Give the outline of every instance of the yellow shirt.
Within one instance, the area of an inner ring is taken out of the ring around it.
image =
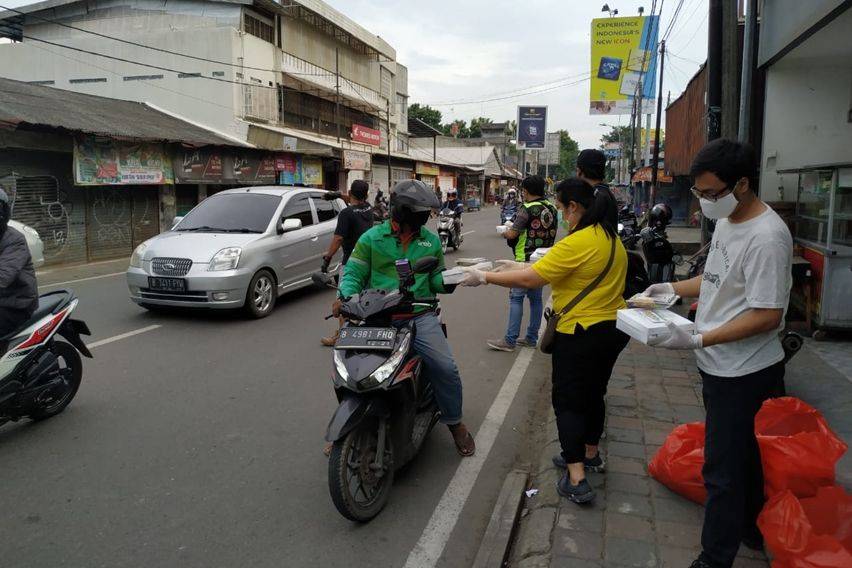
[[[605,231],[596,224],[572,233],[556,243],[546,255],[531,267],[552,286],[553,311],[558,313],[603,271],[608,261],[611,248],[611,242]],[[616,238],[613,263],[603,281],[560,320],[557,329],[559,333],[573,334],[577,323],[586,328],[597,323],[615,320],[617,310],[627,307],[622,297],[624,289],[627,269],[627,254],[621,242]]]

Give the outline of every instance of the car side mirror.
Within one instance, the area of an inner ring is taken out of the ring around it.
[[[173,220],[171,228],[173,229],[183,220],[184,216],[177,216],[173,218]]]
[[[413,272],[417,274],[427,274],[433,272],[438,267],[439,263],[438,259],[433,256],[427,256],[419,259],[415,262],[412,268]]]
[[[302,227],[302,222],[300,219],[292,218],[283,219],[280,225],[279,230],[279,234],[290,232],[301,229]]]

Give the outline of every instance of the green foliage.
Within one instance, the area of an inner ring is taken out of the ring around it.
[[[417,118],[436,129],[441,130],[442,128],[442,113],[438,110],[432,108],[427,105],[421,105],[418,103],[414,103],[409,106],[408,111],[408,116],[411,118]]]
[[[566,130],[559,130],[560,139],[559,152],[559,165],[556,167],[555,178],[561,180],[575,175],[577,157],[579,153],[579,145],[569,134]]]
[[[489,118],[485,117],[476,117],[471,120],[470,125],[470,138],[481,138],[482,135],[481,128],[484,125],[488,125],[493,124],[493,120]]]

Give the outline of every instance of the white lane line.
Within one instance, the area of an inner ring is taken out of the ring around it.
[[[147,332],[163,327],[160,325],[152,325],[146,327],[124,333],[87,344],[87,348],[91,349],[125,339]]]
[[[410,553],[405,564],[405,568],[429,568],[435,566],[441,556],[483,466],[488,457],[509,409],[514,399],[534,353],[533,349],[524,348],[520,351],[501,388],[491,406],[475,437],[477,450],[473,457],[463,458],[416,545]]]
[[[470,230],[472,231],[469,231],[461,233],[461,236],[465,236],[472,233],[477,232],[474,230]]]
[[[126,271],[117,272],[108,274],[89,277],[55,283],[45,284],[38,287],[43,288],[52,287],[82,282],[100,279],[122,275],[126,274]]]

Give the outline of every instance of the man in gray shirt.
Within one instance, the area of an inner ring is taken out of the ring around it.
[[[731,567],[741,542],[752,549],[764,546],[755,522],[764,502],[762,465],[753,422],[763,402],[783,390],[784,354],[778,334],[783,328],[791,284],[792,238],[783,220],[756,195],[756,161],[752,148],[731,140],[721,139],[709,143],[696,155],[690,172],[696,181],[692,191],[699,199],[704,217],[718,220],[703,274],[687,281],[652,285],[644,294],[675,293],[684,297],[699,297],[694,336],[670,325],[671,335],[657,346],[675,349],[695,349],[698,367],[703,379],[703,395],[706,412],[705,464],[702,472],[708,494],[702,534],[702,552],[692,568]]]

